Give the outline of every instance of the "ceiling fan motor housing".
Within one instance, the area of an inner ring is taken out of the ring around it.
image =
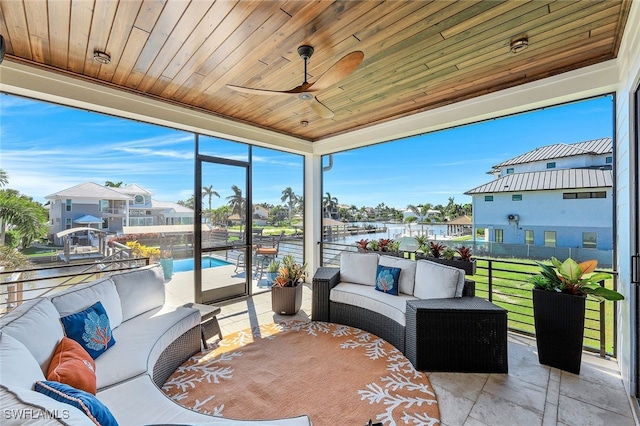
[[[299,47],[298,47],[297,51],[300,57],[304,60],[305,60],[309,59],[312,55],[314,51],[313,47],[308,45],[304,45]]]

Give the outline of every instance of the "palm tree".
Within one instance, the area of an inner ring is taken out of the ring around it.
[[[5,244],[6,229],[10,224],[20,235],[20,244],[24,247],[29,246],[32,241],[38,238],[42,235],[46,221],[46,215],[45,211],[41,205],[31,200],[31,198],[20,194],[16,190],[4,189],[0,191],[0,246]]]
[[[0,187],[5,186],[8,184],[8,174],[2,169],[0,169]]]
[[[107,187],[112,187],[119,188],[122,186],[123,182],[121,181],[118,182],[106,181],[104,186]]]
[[[233,184],[231,188],[234,194],[226,197],[231,210],[231,214],[238,214],[241,220],[241,224],[244,217],[245,205],[245,200],[242,195],[242,190],[238,187]],[[242,232],[242,224],[240,229]]]
[[[210,187],[203,187],[202,196],[203,197],[208,197],[208,206],[209,220],[211,223],[212,211],[212,206],[211,204],[212,200],[212,196],[216,195],[219,199],[220,196],[219,193],[213,190],[213,185],[208,186]]]
[[[323,200],[323,204],[325,213],[324,217],[328,217],[330,218],[332,217],[332,213],[335,209],[336,204],[337,206],[338,200],[336,197],[332,197],[330,193],[328,192],[327,192]]]
[[[417,216],[419,220],[422,225],[421,229],[421,233],[424,234],[424,219],[428,216],[428,212],[431,208],[431,204],[428,203],[419,205],[416,206],[411,204],[406,207]]]
[[[290,226],[292,222],[292,213],[295,206],[298,201],[298,197],[296,195],[293,191],[291,187],[286,187],[282,192],[281,202],[286,202],[288,207],[288,220]]]

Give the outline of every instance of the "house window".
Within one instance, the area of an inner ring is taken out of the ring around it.
[[[108,229],[109,227],[108,218],[103,218],[102,221],[102,229]]]
[[[136,195],[134,199],[134,203],[137,204],[144,204],[144,197],[141,195]]]
[[[534,231],[532,230],[525,230],[525,244],[529,245],[533,245],[534,243]]]
[[[590,192],[573,192],[563,193],[563,199],[579,199],[602,198],[606,198],[606,191],[594,191]]]
[[[506,174],[513,174],[514,172],[514,168],[507,168],[506,170]]]
[[[583,248],[587,248],[596,249],[597,247],[597,234],[594,232],[583,232],[582,235],[582,244]]]
[[[492,202],[493,200],[493,196],[491,195],[485,195],[484,200],[486,202]]]
[[[503,230],[501,229],[496,229],[494,230],[495,242],[502,243],[503,241]]]
[[[66,218],[65,223],[65,229],[71,229],[72,225],[72,219],[70,218]]]
[[[512,197],[512,201],[522,201],[522,194],[513,194]]]
[[[556,162],[549,162],[546,164],[546,168],[548,169],[551,169],[556,168]]]
[[[612,156],[609,156],[605,158],[606,165],[607,164],[612,164],[613,160],[612,162]]]
[[[109,201],[107,200],[101,200],[99,201],[100,207],[100,212],[109,212]]]
[[[67,212],[73,211],[72,210],[72,200],[70,199],[66,199],[65,202],[65,208]]]
[[[556,246],[556,232],[554,231],[544,231],[544,244],[545,246],[554,247]]]

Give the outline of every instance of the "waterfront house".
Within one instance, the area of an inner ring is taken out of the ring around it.
[[[542,147],[496,164],[488,174],[493,175],[493,180],[464,193],[472,196],[474,229],[484,229],[486,241],[500,243],[554,247],[566,247],[612,251],[613,243],[613,142],[611,137],[571,144],[560,143]]]

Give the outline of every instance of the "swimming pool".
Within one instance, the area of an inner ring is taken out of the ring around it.
[[[195,259],[191,258],[186,259],[174,260],[173,265],[173,272],[181,272],[190,271],[194,270],[194,260]],[[231,265],[232,263],[208,256],[203,256],[201,260],[202,260],[202,269],[218,267],[220,266]]]

